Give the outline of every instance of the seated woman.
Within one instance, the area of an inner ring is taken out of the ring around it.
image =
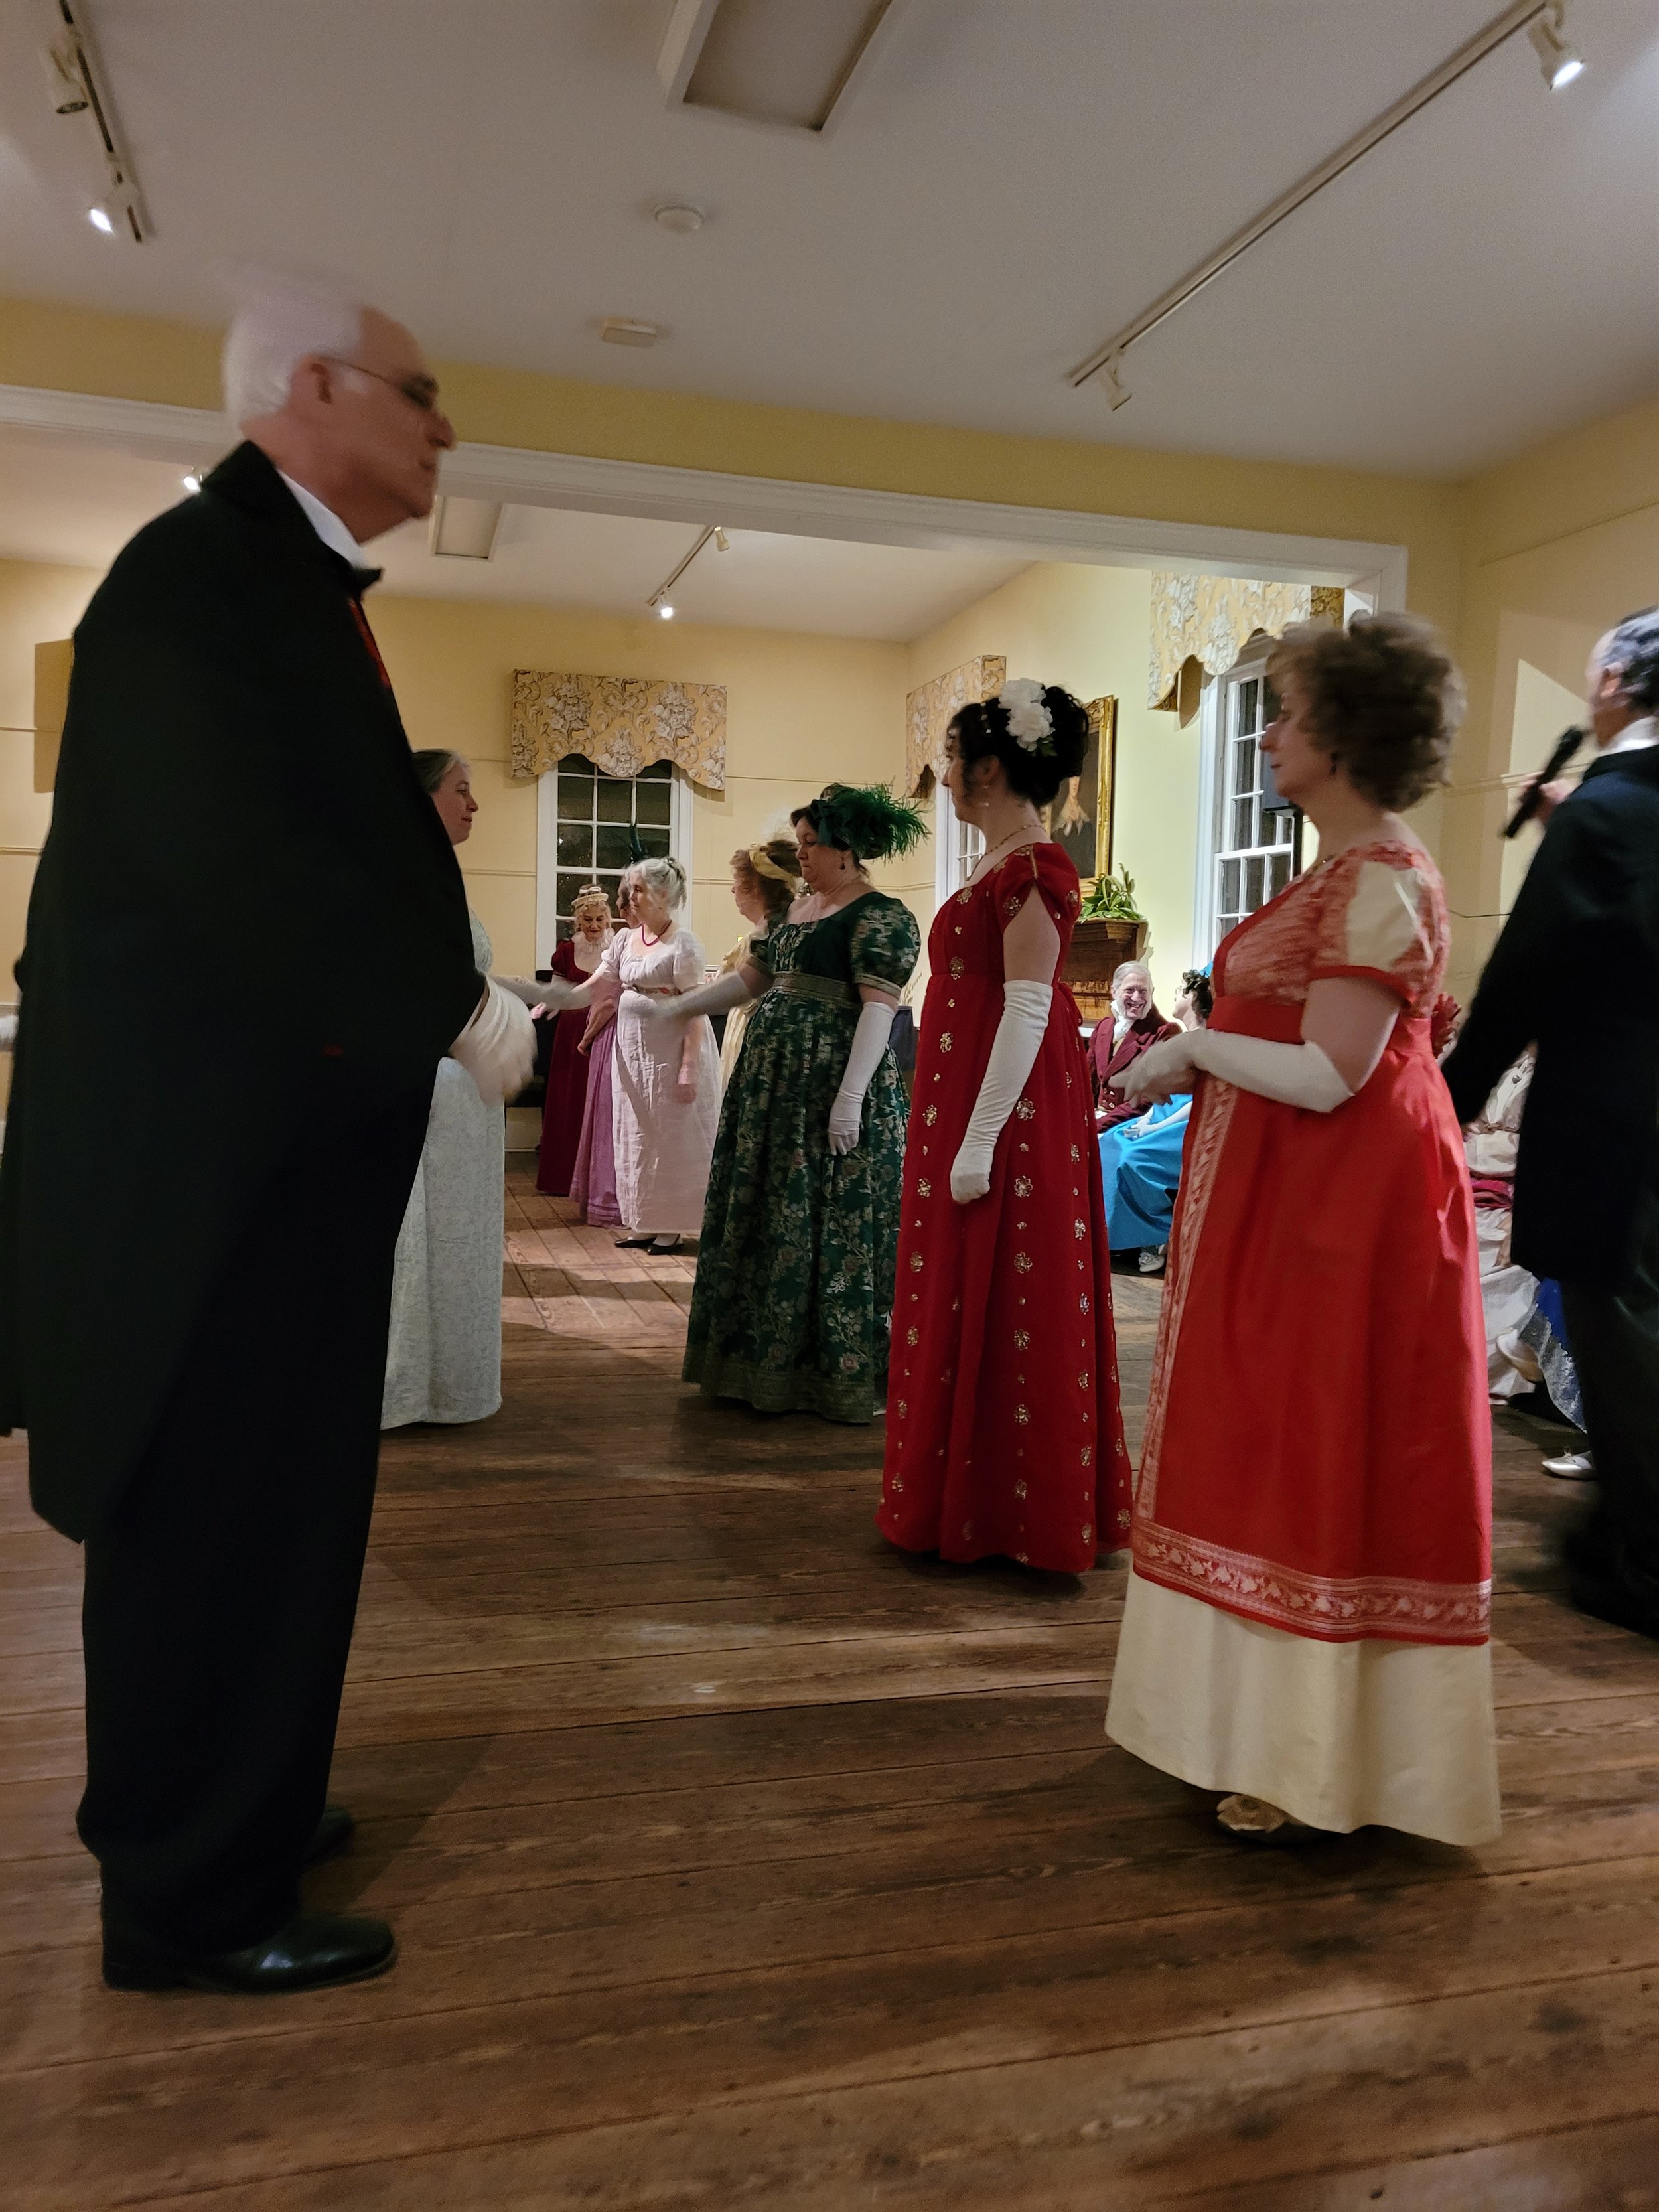
[[[1138,1118],[1104,1129],[1098,1139],[1108,1215],[1109,1238],[1114,1259],[1133,1260],[1145,1273],[1162,1272],[1179,1182],[1193,1098],[1188,1094],[1153,1106]],[[1182,1030],[1206,1026],[1213,1002],[1208,968],[1185,972],[1175,1012]]]
[[[1113,1020],[1097,1024],[1090,1041],[1088,1055],[1097,1110],[1097,1128],[1104,1129],[1139,1117],[1139,1108],[1127,1103],[1118,1091],[1109,1087],[1113,1079],[1124,1074],[1139,1057],[1153,1045],[1180,1035],[1178,1024],[1165,1020],[1154,1004],[1151,972],[1143,962],[1131,961],[1120,965],[1112,977]]]
[[[1501,1079],[1480,1117],[1465,1131],[1464,1147],[1474,1200],[1476,1238],[1487,1348],[1489,1398],[1497,1404],[1532,1392],[1540,1375],[1536,1356],[1519,1334],[1532,1312],[1539,1287],[1536,1279],[1512,1261],[1510,1249],[1514,1178],[1521,1124],[1534,1066],[1534,1051],[1530,1046]]]

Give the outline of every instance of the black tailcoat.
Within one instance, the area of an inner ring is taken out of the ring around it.
[[[348,1060],[355,1081],[406,1090],[429,1077],[479,999],[462,879],[450,844],[416,775],[395,704],[361,623],[362,576],[323,544],[264,454],[240,446],[192,498],[143,529],[117,559],[79,625],[52,825],[35,878],[19,977],[22,1008],[0,1182],[0,1423],[29,1429],[33,1499],[48,1522],[76,1539],[105,1526],[155,1424],[208,1297],[288,1146],[320,1058]]]
[[[1475,1119],[1501,1073],[1534,1041],[1538,1054],[1519,1139],[1512,1247],[1516,1260],[1535,1274],[1613,1291],[1628,1285],[1659,1189],[1659,746],[1601,756],[1553,815],[1444,1071],[1461,1121]]]

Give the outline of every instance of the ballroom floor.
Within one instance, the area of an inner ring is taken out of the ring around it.
[[[1484,2212],[1659,2204],[1659,1649],[1576,1618],[1558,1601],[1541,1538],[1565,1502],[1518,1419],[1500,1437],[1498,1677],[1508,1825],[1499,1844],[1468,1854],[1372,1832],[1292,1851],[1243,1849],[1215,1833],[1206,1801],[1108,1747],[1101,1726],[1122,1582],[950,1571],[888,1553],[871,1527],[880,1435],[688,1401],[674,1381],[690,1262],[641,1261],[569,1225],[515,1173],[509,1218],[506,1411],[473,1431],[414,1431],[389,1443],[335,1784],[363,1824],[356,1853],[313,1878],[314,1900],[382,1910],[398,1924],[403,1960],[386,1980],[305,1999],[116,1996],[97,1979],[94,1885],[71,1830],[79,1770],[75,1552],[28,1516],[20,1448],[0,1444],[0,2201],[12,2212],[144,2204],[204,2212],[1137,2212],[1152,2206]],[[1119,1279],[1124,1376],[1139,1424],[1158,1286]]]

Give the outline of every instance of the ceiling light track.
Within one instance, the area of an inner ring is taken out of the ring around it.
[[[1224,273],[1253,246],[1517,33],[1525,31],[1538,54],[1549,89],[1560,90],[1583,71],[1583,63],[1565,39],[1565,0],[1514,0],[1511,4],[1419,82],[1290,188],[1169,290],[1069,373],[1069,381],[1075,388],[1099,377],[1114,410],[1133,397],[1122,380],[1122,362],[1128,348],[1145,337]]]
[[[106,83],[97,64],[89,31],[72,0],[52,0],[58,28],[43,57],[54,111],[59,116],[86,115],[97,135],[107,180],[106,197],[86,210],[88,220],[105,235],[125,237],[138,245],[154,234],[131,158],[125,151]]]
[[[721,553],[730,550],[726,532],[722,526],[714,525],[704,527],[690,550],[671,573],[650,596],[647,603],[648,609],[664,620],[672,620],[676,611],[669,596],[674,586],[712,540]]]

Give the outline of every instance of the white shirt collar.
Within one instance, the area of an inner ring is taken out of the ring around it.
[[[1659,743],[1659,721],[1650,715],[1638,720],[1626,726],[1603,750],[1604,756],[1650,747]]]
[[[323,543],[350,563],[355,569],[368,566],[362,550],[338,516],[305,487],[281,471],[283,480],[291,492]]]

